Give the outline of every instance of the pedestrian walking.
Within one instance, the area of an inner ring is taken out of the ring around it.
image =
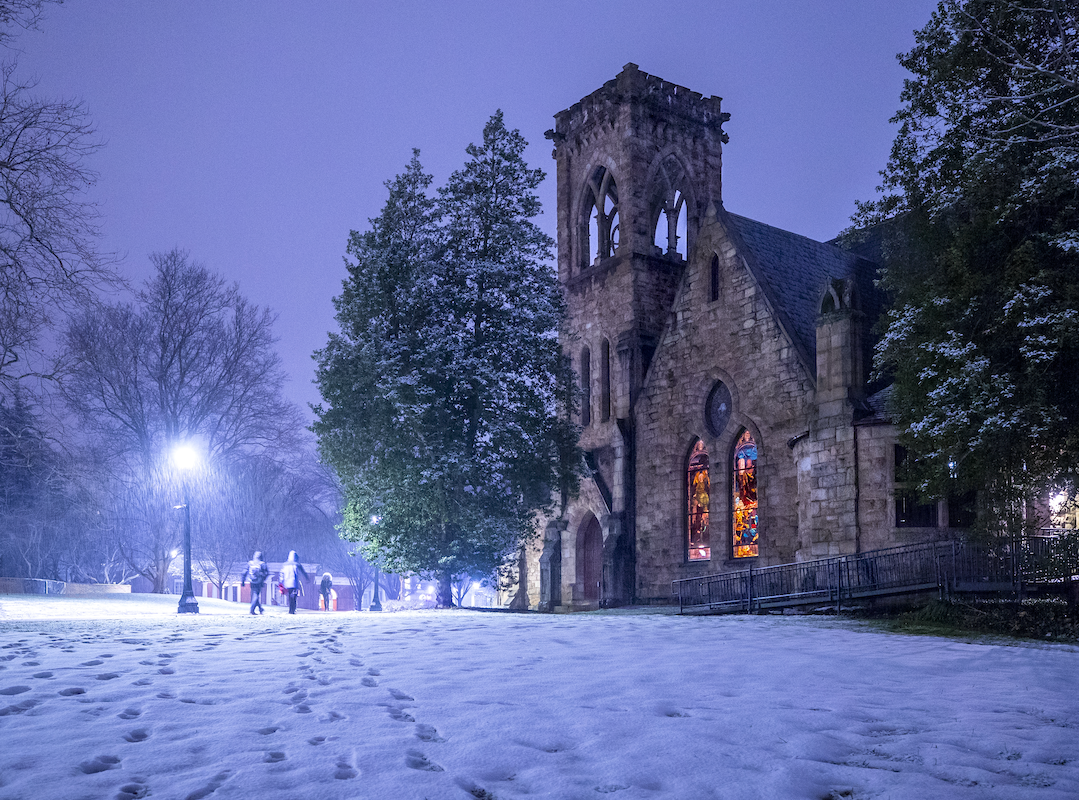
[[[302,580],[311,580],[299,560],[297,552],[294,550],[289,553],[288,559],[283,566],[281,572],[281,583],[287,592],[289,614],[295,614],[297,599],[303,592]]]
[[[330,601],[332,585],[332,578],[330,572],[325,572],[320,583],[320,591],[323,601],[323,606],[324,610],[329,611],[331,610]]]
[[[263,613],[261,594],[266,581],[269,575],[269,571],[260,551],[255,551],[253,556],[241,578],[241,589],[246,581],[251,583],[250,615],[254,615],[257,607],[259,615]]]

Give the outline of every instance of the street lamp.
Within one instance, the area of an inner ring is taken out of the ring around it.
[[[379,587],[380,571],[379,567],[376,563],[374,566],[374,584],[372,601],[369,610],[381,612],[383,610],[380,599],[379,592]],[[376,512],[371,515],[370,521],[372,525],[378,525],[382,519],[381,515]],[[382,505],[381,501],[376,501],[375,507],[379,509]]]
[[[182,593],[178,605],[178,613],[199,613],[199,607],[193,591],[191,569],[191,542],[190,497],[187,476],[188,471],[198,465],[199,457],[194,448],[189,445],[180,445],[175,448],[172,455],[174,463],[180,470],[183,476],[184,512],[184,583]]]

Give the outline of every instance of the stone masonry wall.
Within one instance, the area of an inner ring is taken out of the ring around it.
[[[798,534],[797,472],[787,440],[807,430],[813,399],[813,382],[805,365],[801,362],[724,229],[713,215],[701,230],[636,412],[638,435],[637,516],[637,598],[658,601],[670,598],[670,580],[744,568],[750,559],[731,559],[731,460],[734,441],[744,427],[749,429],[757,441],[760,557],[752,561],[760,565],[794,561]],[[712,490],[710,498],[711,561],[688,562],[686,555],[686,465],[691,446],[699,436],[709,451]],[[705,426],[705,402],[716,381],[721,379],[733,393],[733,412],[724,432],[714,437]],[[709,303],[710,267],[713,254],[719,254],[721,299]]]

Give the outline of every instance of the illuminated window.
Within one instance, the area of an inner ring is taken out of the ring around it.
[[[688,504],[688,558],[692,561],[710,559],[709,532],[709,510],[710,486],[708,454],[703,442],[698,439],[689,457],[687,472]]]
[[[746,430],[740,436],[735,447],[732,466],[733,478],[733,554],[735,558],[752,557],[759,555],[758,540],[758,531],[757,466],[757,445],[750,432]]]

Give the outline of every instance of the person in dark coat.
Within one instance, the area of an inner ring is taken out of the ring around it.
[[[269,571],[260,551],[255,551],[253,556],[241,578],[241,587],[243,587],[246,581],[250,581],[251,587],[250,614],[254,615],[257,607],[259,615],[263,613],[261,598],[262,589],[269,575]]]
[[[295,614],[297,599],[303,592],[302,580],[311,580],[299,560],[297,552],[293,550],[289,554],[288,559],[283,566],[281,572],[281,582],[285,588],[288,598],[289,614]]]
[[[330,601],[332,585],[332,578],[329,572],[325,572],[320,583],[320,590],[323,600],[323,606],[324,610],[329,611],[331,610]]]

